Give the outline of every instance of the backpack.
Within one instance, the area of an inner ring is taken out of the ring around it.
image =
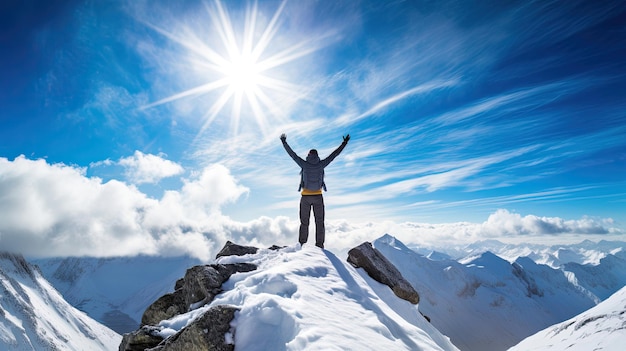
[[[327,191],[326,186],[324,182],[324,168],[320,167],[318,168],[302,168],[300,173],[301,177],[300,185],[298,191],[300,191],[304,188],[311,190],[324,189],[322,190]]]

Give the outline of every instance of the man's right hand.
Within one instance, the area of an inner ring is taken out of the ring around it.
[[[286,135],[284,132],[282,135],[281,133],[280,140],[283,142],[287,141],[286,140]]]

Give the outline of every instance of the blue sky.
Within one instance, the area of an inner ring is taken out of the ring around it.
[[[347,149],[326,169],[327,220],[332,223],[477,223],[484,227],[497,218],[540,219],[557,227],[535,231],[622,235],[626,227],[626,31],[626,5],[619,1],[435,1],[304,1],[178,1],[26,1],[3,4],[0,67],[0,186],[6,195],[0,199],[5,225],[0,230],[6,238],[27,233],[37,238],[60,237],[63,230],[89,233],[111,229],[102,208],[127,209],[132,218],[120,225],[127,231],[139,231],[154,238],[170,224],[185,232],[225,232],[208,224],[228,222],[243,238],[257,223],[271,223],[274,238],[281,238],[281,222],[291,234],[297,214],[299,170],[283,150],[278,137],[282,132],[299,155],[316,147],[324,157],[340,144],[345,133],[352,137]],[[42,211],[50,216],[30,228],[16,223]],[[159,225],[136,220],[157,207]],[[76,228],[78,207],[91,219]],[[511,231],[531,233],[518,225]],[[179,218],[164,225],[165,217]],[[14,241],[16,250],[26,246]],[[68,203],[66,211],[55,207]]]

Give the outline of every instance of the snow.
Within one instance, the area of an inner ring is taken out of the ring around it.
[[[1,341],[0,345],[5,344],[16,344],[17,342],[16,337],[13,335],[12,328],[16,328],[19,330],[23,330],[22,321],[18,318],[6,310],[2,310],[2,313],[6,319],[6,322],[0,320],[0,341]]]
[[[624,350],[624,343],[626,339],[626,286],[603,302],[587,311],[573,318],[545,329],[526,339],[510,349],[508,351],[585,351],[589,350],[618,351]]]
[[[432,260],[412,250],[390,235],[386,235],[374,241],[374,246],[386,256],[415,288],[420,295],[420,310],[431,319],[432,324],[441,332],[449,337],[456,346],[465,351],[503,350],[513,346],[525,338],[548,326],[570,318],[596,305],[599,300],[592,292],[584,288],[579,281],[572,283],[561,270],[535,263],[531,258],[522,257],[510,262],[490,252],[480,251],[475,244],[470,255],[459,260],[446,259]],[[620,269],[619,259],[615,258],[616,263],[609,259],[614,268],[604,265],[590,271],[595,273],[597,281],[592,284],[603,282],[610,290],[622,275],[611,273],[611,269]],[[586,273],[590,268],[574,264],[573,268]],[[489,243],[495,249],[504,250],[505,244]]]
[[[25,262],[22,257],[4,253],[0,253],[0,349],[9,350],[116,350],[121,340],[121,336],[90,318],[84,313],[71,306],[41,275],[36,269]]]
[[[209,304],[188,313],[160,322],[162,336],[171,335],[192,321],[205,310],[216,305],[231,305],[239,308],[232,323],[233,335],[227,336],[233,340],[238,351],[277,350],[458,350],[445,336],[441,335],[419,312],[418,306],[397,298],[389,288],[373,280],[360,269],[356,269],[330,252],[311,245],[295,245],[276,251],[262,249],[254,255],[220,257],[216,263],[248,262],[258,265],[258,270],[245,273],[236,273],[223,285],[224,291]]]
[[[597,265],[582,265],[575,263],[568,263],[562,266],[563,271],[570,275],[577,284],[583,287],[600,301],[604,300],[621,288],[626,284],[626,260],[620,258],[612,255],[608,255],[600,260]]]
[[[159,297],[170,291],[176,280],[184,276],[186,269],[202,262],[186,256],[172,257],[142,256],[131,257],[97,258],[60,258],[42,259],[33,261],[41,268],[42,273],[63,295],[68,302],[86,312],[93,318],[120,333],[130,332],[138,328],[143,313],[148,306]]]

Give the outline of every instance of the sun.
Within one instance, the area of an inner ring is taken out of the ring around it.
[[[184,49],[181,54],[188,61],[199,67],[203,77],[206,76],[206,82],[144,106],[147,108],[164,104],[180,99],[203,95],[210,96],[212,100],[202,117],[203,123],[197,135],[201,134],[218,118],[230,118],[231,132],[236,135],[239,131],[241,123],[253,122],[261,133],[266,134],[273,123],[282,118],[276,111],[280,111],[276,97],[297,96],[302,87],[287,80],[278,78],[274,73],[284,66],[319,49],[310,38],[278,50],[271,50],[273,41],[280,33],[281,15],[285,6],[285,1],[280,5],[262,29],[259,24],[261,16],[256,1],[246,7],[244,19],[236,27],[227,10],[220,1],[216,0],[211,4],[206,4],[206,23],[212,24],[209,31],[194,30],[187,27],[183,34],[175,34],[153,24],[148,25]]]
[[[254,93],[256,89],[260,86],[262,79],[261,68],[257,61],[250,55],[241,55],[238,57],[234,58],[223,67],[223,72],[227,80],[226,84],[233,90],[235,94],[247,94]]]

